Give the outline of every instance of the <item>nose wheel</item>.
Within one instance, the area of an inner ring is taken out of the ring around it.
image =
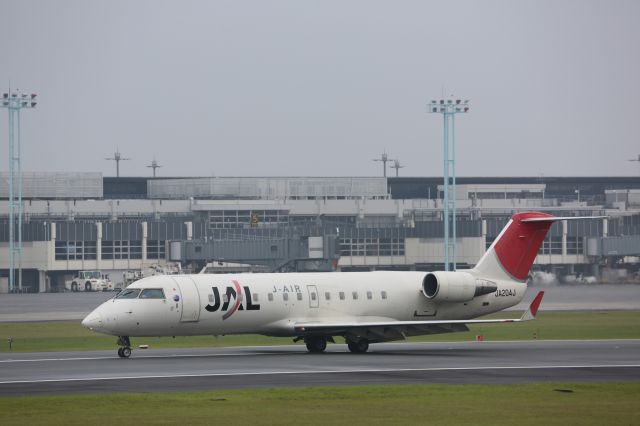
[[[118,339],[118,345],[121,346],[118,350],[117,352],[119,357],[122,358],[129,358],[132,352],[131,347],[130,340],[128,336],[120,336]]]

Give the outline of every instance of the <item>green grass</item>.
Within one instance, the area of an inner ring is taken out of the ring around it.
[[[566,312],[546,312],[542,311],[536,320],[524,323],[472,326],[470,332],[414,337],[409,341],[463,341],[474,340],[475,336],[481,334],[485,340],[525,340],[534,338],[543,339],[595,339],[618,338],[640,338],[640,311]],[[9,352],[7,337],[13,337],[13,352],[83,350],[116,349],[116,338],[92,332],[80,326],[79,321],[65,322],[0,323],[0,352]],[[207,336],[166,338],[132,338],[133,345],[148,344],[152,348],[221,347],[229,346],[292,344],[291,338],[273,338],[256,335],[240,335],[215,337]],[[510,312],[503,312],[492,317],[518,317],[520,313]]]
[[[242,424],[259,425],[422,425],[426,424],[443,425],[567,425],[640,424],[640,382],[625,383],[583,384],[467,385],[393,385],[357,387],[330,387],[226,390],[197,392],[137,394],[111,394],[0,398],[1,420],[3,425],[88,425],[149,424],[180,425],[215,424],[230,425]],[[559,392],[555,389],[571,390],[573,392]]]

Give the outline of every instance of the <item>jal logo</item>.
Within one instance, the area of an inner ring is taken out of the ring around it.
[[[260,305],[252,303],[252,295],[249,287],[247,286],[241,287],[238,281],[232,280],[233,286],[227,286],[224,291],[224,296],[222,300],[221,299],[218,287],[212,287],[213,295],[213,304],[209,304],[204,308],[210,312],[214,312],[219,311],[224,312],[222,319],[225,320],[232,316],[237,311],[245,310],[249,311],[256,310],[260,310]]]

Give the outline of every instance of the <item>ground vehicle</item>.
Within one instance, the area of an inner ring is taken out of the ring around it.
[[[112,291],[114,288],[112,282],[106,277],[102,275],[100,271],[94,271],[79,271],[77,275],[73,277],[73,279],[65,282],[65,290],[76,292],[79,291]]]

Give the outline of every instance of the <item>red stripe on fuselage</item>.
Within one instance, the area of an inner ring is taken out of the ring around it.
[[[513,277],[521,281],[525,281],[541,245],[549,229],[553,222],[522,222],[522,219],[544,217],[552,218],[554,216],[548,214],[537,212],[516,213],[512,218],[512,222],[498,241],[494,247],[497,256],[504,269]]]
[[[232,309],[223,315],[223,320],[227,319],[237,311],[242,301],[243,297],[242,290],[238,281],[234,280],[231,281],[233,282],[236,292],[236,299]]]

